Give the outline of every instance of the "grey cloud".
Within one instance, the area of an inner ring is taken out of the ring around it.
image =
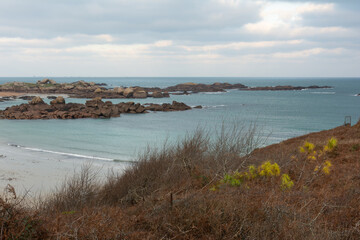
[[[108,72],[115,76],[117,67],[122,65],[121,73],[130,74],[127,69],[155,69],[159,72],[170,64],[175,63],[170,69],[175,75],[184,68],[191,69],[190,75],[196,75],[196,67],[206,68],[211,65],[206,65],[201,61],[208,61],[212,54],[220,57],[214,60],[213,71],[235,73],[238,66],[249,66],[243,56],[254,55],[254,59],[266,56],[263,60],[275,65],[276,60],[271,60],[272,55],[278,53],[293,53],[315,49],[326,49],[319,55],[314,54],[317,61],[327,64],[335,59],[347,59],[359,64],[360,34],[359,1],[344,0],[340,1],[328,0],[310,0],[311,3],[335,3],[335,8],[333,12],[304,13],[300,22],[287,28],[275,27],[273,31],[268,33],[248,32],[244,26],[249,23],[256,23],[262,20],[260,13],[263,6],[251,0],[223,0],[226,4],[222,4],[220,0],[74,0],[51,1],[45,0],[0,0],[0,63],[6,69],[12,69],[18,64],[20,70],[27,67],[29,75],[33,69],[41,74],[44,65],[56,74],[68,74],[69,69],[79,75],[103,75]],[[299,44],[280,44],[270,47],[221,48],[202,51],[201,46],[214,45],[224,45],[236,42],[286,41],[289,40],[304,40]],[[131,48],[131,44],[145,44],[146,51],[138,50],[140,55],[135,57],[124,55],[116,60],[117,52],[126,51],[120,45]],[[340,27],[346,31],[340,34],[336,31],[318,35],[317,30],[324,27]],[[293,29],[303,27],[309,27],[313,33],[303,32],[297,36],[289,34]],[[173,45],[158,47],[152,44],[160,40],[173,40]],[[100,34],[107,34],[114,39],[110,41],[96,37]],[[183,46],[199,46],[199,50],[187,51]],[[345,49],[342,55],[333,54],[333,49]],[[221,61],[227,58],[232,59],[226,62],[234,62],[233,66]],[[151,75],[151,71],[143,70],[142,74]],[[255,66],[261,72],[262,64]],[[97,66],[101,66],[105,71],[100,71]],[[281,64],[287,64],[286,58]],[[267,2],[277,2],[269,0],[263,0]],[[359,73],[359,69],[352,72]],[[349,63],[344,61],[343,66]],[[157,62],[155,67],[152,62]],[[297,1],[286,1],[292,3]]]
[[[199,30],[216,30],[226,28],[238,27],[250,21],[258,21],[259,6],[248,1],[243,2],[237,7],[223,5],[216,1],[190,0],[175,1],[163,0],[148,1],[144,0],[120,1],[107,0],[81,1],[47,1],[35,0],[31,1],[11,0],[0,1],[0,24],[14,29],[12,34],[29,37],[34,35],[39,36],[51,35],[51,36],[80,33],[89,34],[131,34],[139,32],[146,34],[152,32],[164,33],[189,32]],[[11,34],[10,30],[7,34]]]

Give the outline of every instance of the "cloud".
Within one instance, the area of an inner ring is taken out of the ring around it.
[[[276,58],[291,58],[296,59],[303,58],[307,58],[314,55],[325,54],[333,54],[338,55],[340,54],[345,50],[341,48],[332,49],[316,48],[312,48],[314,49],[309,49],[300,51],[296,51],[283,53],[276,53],[272,55]]]
[[[3,67],[3,75],[29,74],[33,71],[40,73],[41,71],[66,75],[78,72],[100,75],[108,74],[121,75],[141,74],[146,75],[192,75],[200,74],[210,67],[209,73],[228,75],[240,74],[238,65],[242,64],[244,73],[247,65],[255,75],[276,74],[276,69],[286,66],[290,69],[298,69],[292,63],[315,69],[315,65],[304,64],[306,61],[320,64],[322,70],[326,66],[332,67],[335,61],[352,75],[360,75],[360,69],[349,67],[360,63],[360,34],[359,1],[312,0],[308,1],[234,0],[131,0],[79,0],[47,1],[1,0],[0,5],[0,63]],[[273,72],[269,72],[267,65],[272,66]],[[303,70],[294,73],[303,74]]]
[[[132,34],[138,32],[170,33],[175,32],[188,32],[192,30],[207,29],[218,29],[241,26],[246,23],[257,19],[259,6],[250,0],[240,1],[222,1],[184,0],[180,1],[156,0],[151,1],[145,0],[120,1],[108,0],[78,1],[47,1],[35,0],[31,1],[13,0],[4,0],[0,2],[0,22],[10,28],[6,33],[26,37],[33,34],[44,37],[44,34],[51,35],[78,34],[106,34],[117,35]],[[236,4],[223,4],[226,2],[236,2]]]

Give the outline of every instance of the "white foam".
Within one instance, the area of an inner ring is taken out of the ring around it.
[[[310,92],[313,94],[334,94],[337,92]]]
[[[227,105],[207,105],[203,106],[203,108],[215,108],[224,107]]]
[[[100,157],[90,156],[78,154],[62,152],[60,152],[48,150],[38,148],[34,148],[22,146],[14,144],[7,144],[10,146],[21,148],[28,150],[37,152],[41,152],[55,154],[66,156],[89,159],[107,161],[114,161],[115,159],[106,158]],[[116,160],[119,161],[121,160]]]
[[[227,92],[204,92],[201,94],[214,95],[218,95],[226,93]]]

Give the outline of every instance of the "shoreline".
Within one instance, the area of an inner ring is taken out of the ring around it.
[[[38,152],[23,148],[8,145],[5,141],[0,141],[0,163],[2,167],[0,169],[0,191],[3,191],[8,184],[9,184],[15,188],[19,194],[27,193],[33,196],[40,194],[49,194],[63,183],[67,178],[72,176],[74,173],[79,172],[82,166],[89,164],[93,167],[93,170],[97,172],[100,179],[105,179],[108,173],[112,171],[116,173],[121,173],[130,164],[128,163],[109,161],[102,161],[88,158],[64,155],[61,155],[49,152]]]

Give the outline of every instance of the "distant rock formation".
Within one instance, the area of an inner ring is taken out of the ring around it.
[[[259,87],[255,87],[243,88],[239,90],[248,91],[287,91],[296,90],[315,89],[322,89],[333,88],[329,86],[319,86],[315,85],[306,87],[302,86],[293,86],[288,85],[284,86],[271,86]]]
[[[190,92],[194,93],[201,92],[223,92],[227,89],[238,89],[247,88],[247,86],[238,83],[238,84],[223,83],[205,84],[190,83],[192,82],[188,83],[180,84],[173,86],[168,87],[164,89],[163,90],[163,91],[172,92]]]
[[[314,89],[321,88],[332,88],[328,86],[311,86],[307,87],[281,86],[249,87],[239,83],[235,84],[226,83],[202,84],[194,83],[190,82],[164,88],[154,87],[149,88],[136,86],[124,88],[122,87],[116,87],[112,89],[104,87],[104,83],[98,84],[91,82],[79,81],[72,83],[57,83],[51,79],[45,79],[37,81],[36,83],[10,82],[0,85],[0,92],[11,92],[31,94],[49,94],[53,95],[60,94],[66,94],[73,98],[86,98],[90,99],[100,97],[103,99],[138,98],[145,98],[149,97],[158,98],[170,97],[170,94],[177,95],[185,95],[202,92],[224,92],[230,89],[237,89],[247,91],[269,91],[292,90]]]
[[[9,107],[4,110],[0,110],[0,119],[67,119],[90,118],[105,118],[118,117],[123,113],[131,113],[135,114],[142,113],[146,113],[149,111],[182,111],[191,109],[192,108],[183,103],[174,101],[172,103],[156,104],[150,104],[142,105],[138,103],[130,102],[126,102],[115,104],[109,101],[103,102],[101,98],[96,98],[88,101],[84,104],[72,103],[65,103],[64,97],[58,97],[52,101],[50,105],[46,104],[40,97],[35,97],[27,104],[23,104],[16,106]]]

